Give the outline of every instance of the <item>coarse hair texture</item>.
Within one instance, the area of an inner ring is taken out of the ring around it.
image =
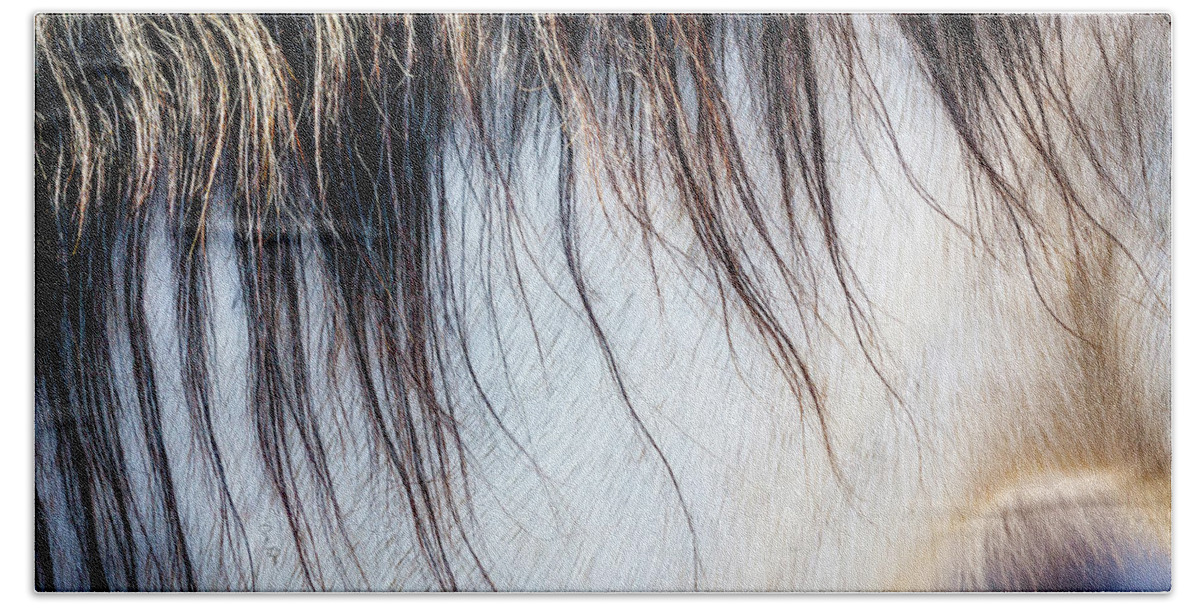
[[[595,191],[605,202],[604,215],[636,226],[651,266],[693,264],[716,286],[722,318],[748,327],[783,374],[800,415],[827,440],[816,451],[836,473],[844,466],[826,436],[828,410],[817,374],[823,362],[804,344],[826,329],[817,276],[834,277],[839,305],[872,372],[903,407],[874,329],[873,309],[843,244],[839,219],[854,204],[830,178],[830,103],[856,117],[848,133],[881,132],[893,148],[864,154],[897,156],[919,198],[988,257],[1012,243],[1042,307],[1071,338],[1101,384],[1114,356],[1105,347],[1106,267],[1127,264],[1147,287],[1154,281],[1108,222],[1143,225],[1165,248],[1171,227],[1154,205],[1151,151],[1168,137],[1167,55],[1149,71],[1138,58],[1167,49],[1170,24],[1165,16],[933,15],[39,15],[36,19],[35,127],[36,315],[36,588],[191,591],[202,587],[181,515],[178,478],[165,445],[161,369],[152,346],[147,289],[148,244],[160,230],[171,251],[173,323],[193,458],[203,468],[220,525],[209,540],[222,548],[229,588],[254,588],[252,553],[214,430],[212,279],[206,254],[215,229],[232,231],[249,349],[246,376],[257,457],[286,520],[306,585],[319,590],[358,568],[337,496],[338,430],[315,424],[321,385],[368,421],[371,457],[406,511],[418,554],[437,589],[494,585],[471,540],[470,461],[459,425],[465,410],[481,412],[514,444],[477,377],[466,335],[489,331],[463,310],[467,283],[453,244],[478,237],[511,271],[537,338],[516,252],[535,246],[524,222],[519,168],[533,160],[551,172],[559,197],[556,241],[575,292],[560,294],[582,311],[629,415],[669,476],[689,526],[692,520],[671,465],[641,420],[613,348],[597,313],[579,245],[580,193]],[[884,96],[864,58],[885,25],[903,32],[900,42],[924,76],[909,85],[935,98],[956,137],[957,154],[974,190],[971,224],[952,218],[909,167]],[[472,237],[460,220],[447,167],[462,167],[488,224]],[[1106,72],[1082,78],[1071,70],[1071,48],[1099,55]],[[689,234],[693,249],[681,252],[658,232],[663,213]],[[84,570],[75,581],[55,556],[76,554]],[[311,328],[314,299],[329,312],[330,327]],[[1149,287],[1146,305],[1168,316],[1169,305]],[[1073,287],[1063,299],[1044,288],[1062,277]],[[1146,468],[1169,468],[1169,454],[1144,456]],[[747,109],[731,109],[735,95],[752,100]]]

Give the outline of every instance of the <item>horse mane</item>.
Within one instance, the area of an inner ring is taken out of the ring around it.
[[[162,233],[171,256],[174,331],[194,457],[207,472],[231,569],[253,569],[247,536],[214,427],[213,281],[207,252],[217,231],[232,234],[250,352],[247,373],[257,456],[284,513],[307,586],[324,589],[329,571],[355,568],[352,549],[322,562],[320,545],[347,540],[336,490],[335,430],[315,424],[319,384],[349,391],[368,425],[371,449],[406,509],[421,560],[438,588],[457,589],[467,580],[493,584],[471,541],[469,465],[461,421],[469,411],[496,418],[464,336],[480,330],[461,302],[468,287],[453,250],[464,238],[486,239],[499,264],[508,263],[536,339],[536,326],[516,254],[541,242],[525,223],[520,168],[541,162],[559,197],[556,244],[575,291],[565,294],[587,320],[626,410],[679,491],[671,465],[639,417],[617,356],[596,310],[578,227],[587,191],[605,200],[604,215],[634,228],[656,273],[663,264],[690,264],[714,284],[725,320],[747,326],[785,378],[799,413],[824,437],[828,466],[843,467],[829,441],[819,361],[805,345],[822,330],[832,301],[877,380],[898,400],[871,306],[841,235],[855,202],[831,176],[831,143],[879,133],[893,148],[865,153],[899,158],[910,188],[985,257],[1011,246],[1046,312],[1088,352],[1104,339],[1078,303],[1048,295],[1043,285],[1065,275],[1087,283],[1103,254],[1148,273],[1110,225],[1116,217],[1151,227],[1164,243],[1170,230],[1149,203],[1155,181],[1149,141],[1170,138],[1165,98],[1140,94],[1163,76],[1142,70],[1142,58],[1164,48],[1170,20],[1163,16],[904,15],[43,15],[36,17],[35,127],[36,417],[36,586],[51,590],[64,575],[56,554],[76,553],[84,567],[78,589],[200,589],[177,498],[179,484],[164,437],[162,374],[152,337],[153,302],[147,302],[149,244]],[[912,169],[879,80],[878,58],[891,52],[916,64],[924,78],[908,85],[931,96],[954,129],[957,159],[974,187],[974,225],[953,219]],[[454,193],[465,187],[485,202],[487,223],[474,238],[461,219]],[[316,298],[331,312],[327,342],[312,342],[308,302]],[[1073,53],[1100,57],[1101,74],[1075,74]],[[149,472],[148,496],[130,484],[134,459]],[[691,245],[682,251],[662,231],[667,220]],[[468,184],[449,183],[448,168],[462,169]],[[851,124],[830,119],[832,107],[853,117]],[[836,293],[819,293],[818,285],[831,276]]]

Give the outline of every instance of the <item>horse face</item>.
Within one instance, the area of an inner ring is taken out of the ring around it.
[[[1162,590],[1170,587],[1170,198],[1169,25],[1163,17],[270,16],[38,17],[36,529],[38,589],[966,590]]]

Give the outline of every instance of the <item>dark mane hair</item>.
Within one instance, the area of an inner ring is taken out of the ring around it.
[[[641,418],[603,324],[579,242],[580,192],[602,192],[605,216],[635,226],[655,275],[666,265],[693,267],[716,287],[724,320],[748,326],[783,374],[799,412],[825,439],[824,456],[836,472],[843,466],[827,437],[825,401],[809,342],[831,314],[844,315],[871,370],[904,409],[874,327],[874,312],[843,241],[843,219],[856,203],[831,176],[830,142],[881,133],[893,148],[863,153],[897,157],[913,190],[984,257],[1015,250],[1045,312],[1078,341],[1082,359],[1104,375],[1106,322],[1094,314],[1108,264],[1127,265],[1148,286],[1153,279],[1112,223],[1139,225],[1161,243],[1169,242],[1169,219],[1151,204],[1169,169],[1148,152],[1169,140],[1169,20],[1166,16],[845,15],[39,15],[36,20],[35,134],[36,308],[36,588],[41,589],[193,590],[202,587],[178,499],[180,483],[203,484],[222,525],[213,534],[230,587],[255,587],[253,557],[213,415],[223,406],[210,381],[219,368],[214,332],[212,239],[231,237],[239,283],[234,297],[246,316],[247,386],[257,459],[286,518],[307,586],[322,590],[359,569],[336,492],[343,429],[322,427],[316,412],[331,407],[362,419],[371,455],[406,511],[424,568],[441,589],[494,586],[471,541],[471,454],[462,440],[463,418],[490,417],[503,440],[519,446],[478,379],[467,335],[492,331],[464,308],[464,292],[475,288],[455,252],[471,238],[511,273],[535,340],[542,349],[517,252],[542,245],[525,220],[519,169],[537,162],[558,191],[557,244],[575,292],[560,294],[584,315],[629,415],[669,476],[690,527],[692,519],[671,465]],[[974,189],[972,225],[953,218],[910,165],[874,62],[889,52],[916,63],[925,78],[907,85],[932,96],[955,131],[958,158]],[[179,374],[193,459],[206,478],[182,480],[166,443],[163,375]],[[484,201],[486,226],[467,226],[454,194],[466,188]],[[1079,51],[1099,56],[1103,74],[1075,74],[1070,56]],[[665,216],[687,233],[692,249],[682,250],[660,232]],[[172,302],[147,302],[152,275],[167,281]],[[175,343],[156,342],[153,325],[166,318]],[[1046,281],[1076,285],[1065,300],[1046,292]],[[834,277],[838,294],[818,293],[818,277]],[[1169,307],[1153,288],[1151,306],[1167,316]],[[467,183],[448,183],[447,167],[463,172]],[[333,320],[325,327],[312,307],[320,305]],[[1165,53],[1148,74],[1143,57]],[[1159,454],[1145,466],[1170,467]]]

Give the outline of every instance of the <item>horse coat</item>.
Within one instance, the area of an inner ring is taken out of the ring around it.
[[[35,584],[38,590],[1164,590],[1170,588],[1170,21],[1165,15],[821,15],[724,16],[706,15],[40,15],[36,20],[36,185]]]

